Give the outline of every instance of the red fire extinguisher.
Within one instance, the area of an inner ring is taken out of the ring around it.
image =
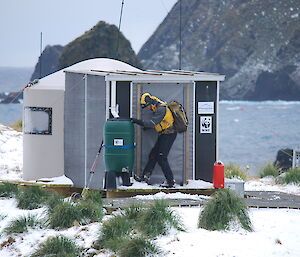
[[[213,174],[213,184],[214,188],[224,188],[224,164],[220,161],[214,163]]]

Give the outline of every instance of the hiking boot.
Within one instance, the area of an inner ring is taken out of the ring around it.
[[[164,181],[160,186],[161,187],[167,188],[171,188],[174,187],[175,183],[175,180],[174,180],[171,182]]]
[[[134,179],[138,182],[143,182],[144,181],[144,177],[143,176],[139,176],[135,174],[134,175]]]
[[[149,185],[150,185],[150,176],[152,176],[148,173],[146,173],[143,178],[145,182]]]
[[[152,176],[148,173],[145,173],[147,174],[141,176],[135,175],[134,174],[134,179],[138,182],[147,182],[145,183],[150,184],[150,176]]]

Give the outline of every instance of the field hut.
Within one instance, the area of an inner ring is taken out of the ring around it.
[[[24,138],[23,179],[28,180],[35,180],[43,178],[51,178],[65,175],[73,181],[75,187],[81,188],[87,185],[90,170],[103,137],[103,127],[106,120],[118,116],[122,118],[141,117],[146,114],[141,110],[139,102],[141,94],[148,92],[166,101],[177,100],[185,107],[189,121],[188,131],[178,135],[169,156],[170,163],[176,182],[183,185],[191,179],[202,180],[212,182],[213,163],[218,159],[218,120],[219,90],[220,82],[224,80],[224,75],[213,73],[185,71],[143,71],[120,61],[103,58],[99,58],[81,62],[45,77],[24,91]],[[146,163],[149,152],[155,142],[156,133],[151,130],[145,131],[136,126],[135,131],[136,136],[135,167],[133,172],[139,174]],[[90,188],[102,189],[105,172],[105,166],[102,158],[98,163]],[[158,165],[153,172],[152,183],[160,182],[164,179]]]

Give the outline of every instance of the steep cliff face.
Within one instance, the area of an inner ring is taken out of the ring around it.
[[[34,71],[31,77],[31,81],[35,80],[33,79],[38,79],[46,76],[57,71],[58,69],[58,60],[62,52],[64,46],[58,45],[50,46],[49,44],[48,47],[47,45],[39,58],[39,60],[35,67]]]
[[[230,99],[264,100],[269,99],[300,100],[300,4],[299,0],[276,1],[272,0],[224,0],[220,1],[210,0],[182,0],[182,69],[191,70],[201,70],[226,74],[226,79],[221,88],[221,98]],[[141,49],[138,55],[145,69],[178,69],[179,49],[179,1]]]
[[[90,30],[86,32],[81,36],[77,38],[65,46],[59,59],[59,69],[64,68],[81,61],[93,58],[103,57],[117,59],[123,61],[136,67],[140,67],[140,64],[132,48],[130,43],[123,35],[118,29],[115,25],[111,25],[101,21]],[[118,43],[120,45],[117,47]]]

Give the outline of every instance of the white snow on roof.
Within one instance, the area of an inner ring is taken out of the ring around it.
[[[142,71],[126,63],[117,60],[105,58],[95,58],[93,59],[87,60],[80,62],[61,70],[47,76],[39,80],[37,84],[34,85],[30,88],[35,89],[39,89],[41,88],[46,89],[50,89],[65,90],[65,71],[78,71],[82,72],[84,71],[88,72],[92,70],[102,70],[115,71],[119,70],[134,71]]]

